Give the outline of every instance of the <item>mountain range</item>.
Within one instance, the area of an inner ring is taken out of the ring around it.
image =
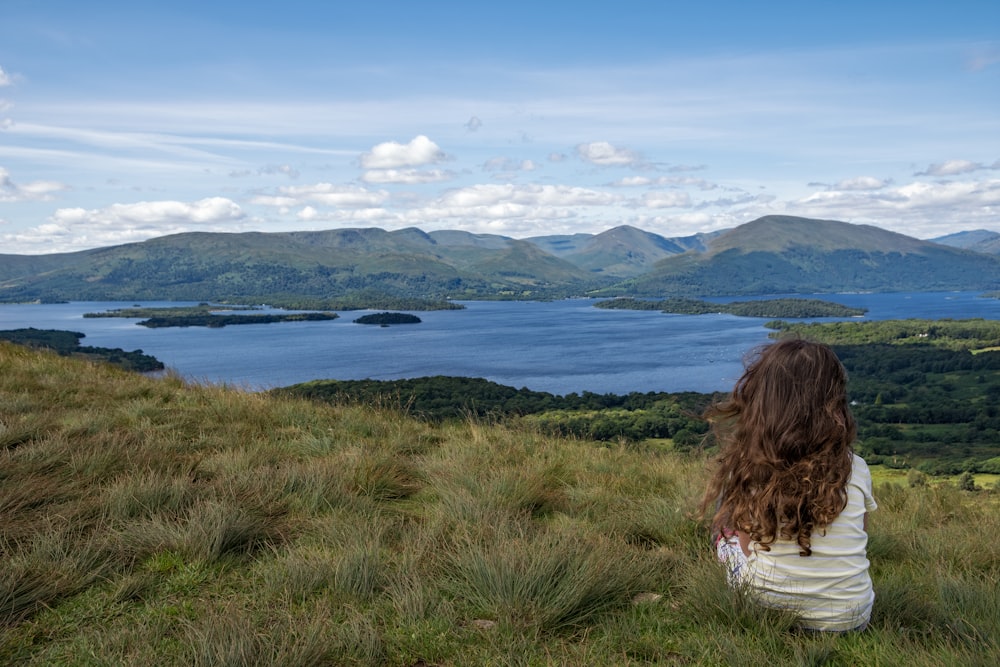
[[[452,230],[426,232],[413,228],[390,231],[375,228],[273,233],[185,233],[81,252],[44,255],[0,255],[0,301],[119,300],[145,299],[259,301],[280,298],[332,299],[375,294],[424,299],[503,298],[555,298],[563,296],[638,296],[645,297],[826,293],[852,291],[994,290],[1000,283],[1000,234],[985,231],[965,232],[927,242],[873,226],[786,216],[767,216],[725,231],[671,238],[623,225],[600,233],[545,236],[522,239]]]

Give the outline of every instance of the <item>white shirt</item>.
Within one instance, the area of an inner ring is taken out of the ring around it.
[[[776,540],[767,551],[759,550],[756,543],[751,543],[747,566],[740,579],[765,605],[794,610],[800,617],[804,628],[828,631],[852,630],[869,620],[874,596],[866,550],[868,537],[864,527],[865,514],[878,508],[873,496],[870,472],[863,459],[854,454],[852,470],[847,486],[847,503],[844,510],[824,529],[813,530],[810,540],[812,552],[808,557],[799,556],[799,545],[792,540]]]

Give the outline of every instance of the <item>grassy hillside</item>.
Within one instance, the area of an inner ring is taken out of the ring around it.
[[[872,628],[861,635],[825,636],[795,632],[787,615],[761,610],[728,592],[707,545],[707,531],[689,517],[703,480],[701,456],[543,437],[534,431],[471,421],[433,426],[375,406],[329,408],[300,400],[187,384],[174,377],[157,380],[0,343],[0,664],[289,665],[400,665],[614,664],[995,665],[1000,654],[1000,608],[995,604],[1000,557],[987,538],[1000,528],[994,495],[941,485],[879,488],[880,510],[872,516],[870,553],[877,596]]]

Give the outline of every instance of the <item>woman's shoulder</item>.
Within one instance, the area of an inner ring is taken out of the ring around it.
[[[855,453],[852,453],[852,463],[851,478],[854,480],[864,479],[869,480],[871,479],[871,474],[868,466],[862,457]]]

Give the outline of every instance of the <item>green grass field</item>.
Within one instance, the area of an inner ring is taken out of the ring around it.
[[[435,426],[377,406],[336,407],[165,378],[159,380],[0,343],[0,634],[0,664],[35,665],[628,665],[996,665],[1000,660],[1000,607],[997,603],[1000,557],[992,539],[1000,526],[993,491],[960,491],[955,484],[880,483],[875,492],[881,507],[871,518],[870,554],[877,598],[871,627],[863,633],[840,636],[796,632],[791,615],[762,609],[728,591],[709,548],[707,529],[691,516],[705,479],[703,455],[548,437],[530,429],[472,420]]]

